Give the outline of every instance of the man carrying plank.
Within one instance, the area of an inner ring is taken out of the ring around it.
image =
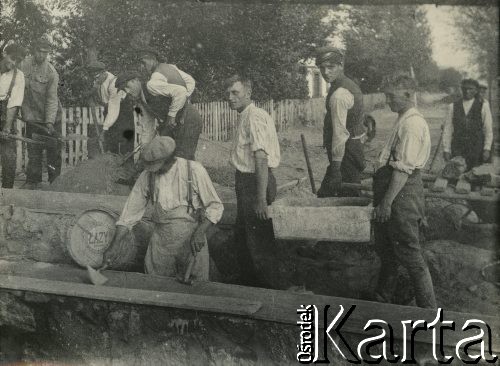
[[[0,69],[0,149],[2,172],[2,188],[13,188],[15,177],[17,152],[16,154],[16,140],[8,138],[8,135],[16,135],[16,129],[15,122],[18,110],[22,106],[24,95],[25,81],[23,72],[17,69],[17,65],[25,58],[25,50],[16,44],[11,44],[4,48],[4,57],[1,62]]]
[[[178,157],[174,154],[176,146],[172,138],[164,136],[157,136],[141,151],[141,158],[145,168],[134,185],[117,224],[117,229],[111,245],[104,255],[105,263],[113,262],[115,257],[120,255],[118,248],[128,232],[144,215],[148,201],[153,205],[152,219],[155,224],[155,228],[150,240],[145,259],[145,273],[167,276],[185,275],[187,261],[194,256],[195,262],[192,272],[194,278],[200,280],[209,280],[209,256],[205,233],[207,229],[222,218],[223,206],[204,167],[199,163]]]
[[[33,55],[25,59],[20,67],[25,76],[25,92],[23,104],[21,109],[23,120],[27,121],[26,132],[26,137],[31,138],[34,133],[39,135],[54,136],[61,131],[61,123],[62,109],[59,102],[57,89],[59,81],[59,76],[55,68],[47,59],[51,46],[48,40],[42,38],[35,43],[33,50]],[[26,182],[23,188],[28,189],[35,189],[42,179],[43,150],[46,149],[47,157],[47,167],[49,180],[51,184],[60,174],[62,160],[59,146],[55,144],[40,145],[28,144],[28,165],[26,171]]]
[[[277,168],[280,162],[280,148],[274,122],[270,115],[264,110],[255,106],[251,100],[252,84],[250,80],[239,75],[235,75],[226,81],[226,97],[229,102],[230,108],[238,112],[238,129],[234,139],[230,157],[230,162],[236,170],[235,177],[235,186],[237,203],[236,236],[238,263],[242,273],[242,282],[247,285],[268,286],[271,277],[264,272],[271,266],[261,262],[267,260],[271,261],[275,258],[274,232],[267,208],[276,198],[276,182],[272,169]]]
[[[436,308],[436,302],[430,272],[422,254],[419,231],[425,220],[424,205],[424,189],[420,171],[425,165],[430,155],[431,147],[429,128],[424,118],[414,107],[413,98],[416,91],[416,83],[410,76],[396,76],[384,89],[387,102],[392,111],[398,113],[398,118],[391,135],[379,157],[380,168],[376,172],[373,178],[373,183],[375,214],[375,237],[376,249],[381,261],[381,269],[376,293],[377,301],[392,302],[397,281],[397,267],[401,264],[406,268],[414,287],[417,307]]]

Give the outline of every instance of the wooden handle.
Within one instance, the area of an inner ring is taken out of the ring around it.
[[[306,162],[307,169],[311,186],[312,193],[315,194],[317,193],[314,180],[312,169],[309,158],[307,146],[304,134],[301,134],[301,138],[303,150]]]
[[[94,123],[95,128],[98,139],[99,148],[102,155],[104,152],[104,148],[103,143],[101,139],[101,133],[100,133],[97,121],[97,115],[96,117],[95,107],[90,107],[91,112]]]
[[[186,284],[189,280],[190,279],[192,270],[194,266],[196,260],[196,256],[191,254],[189,262],[184,276],[184,281]]]

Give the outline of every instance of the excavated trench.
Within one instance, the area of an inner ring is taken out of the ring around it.
[[[0,295],[0,362],[29,361],[41,361],[78,364],[118,364],[213,365],[238,363],[244,365],[269,364],[292,364],[295,360],[298,328],[294,326],[230,315],[219,315],[203,312],[34,293],[27,291],[11,291],[1,290]],[[276,258],[255,258],[269,263],[267,275],[272,288],[287,290],[293,293],[311,293],[363,300],[376,283],[379,263],[371,244],[298,242],[276,241]],[[434,282],[439,306],[447,310],[482,314],[495,316],[500,305],[500,289],[481,276],[480,270],[497,258],[498,244],[494,235],[483,235],[480,239],[482,249],[448,240],[443,226],[440,234],[438,229],[430,236],[433,240],[426,243],[424,249]],[[67,249],[68,232],[78,215],[78,211],[67,212],[53,207],[29,207],[13,204],[8,201],[0,207],[0,256],[3,260],[38,262],[76,266]],[[211,256],[211,280],[236,285],[240,275],[234,252],[234,207],[228,204],[225,219],[209,233],[209,248]],[[134,229],[137,256],[120,268],[141,273],[144,254],[151,231],[151,224],[144,220]],[[411,304],[412,295],[406,274],[401,271],[398,293],[401,304]],[[96,196],[88,197],[87,208],[104,204]],[[430,212],[431,216],[442,217],[443,206],[435,205],[442,214]],[[124,197],[117,197],[119,207],[123,203]],[[334,364],[349,364],[339,358]],[[462,217],[454,212],[447,217]],[[52,199],[47,199],[48,205],[55,205]]]

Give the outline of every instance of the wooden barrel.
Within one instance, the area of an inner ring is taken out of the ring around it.
[[[115,224],[118,217],[117,213],[105,208],[94,209],[86,210],[76,217],[73,225],[69,228],[68,233],[67,248],[70,255],[75,262],[81,266],[85,267],[88,265],[94,268],[100,268],[103,264],[103,254],[110,246],[114,237],[115,231]],[[133,232],[130,232],[119,246],[119,248],[110,248],[115,254],[116,261],[112,265],[112,269],[129,269],[137,265],[138,246],[136,242]]]

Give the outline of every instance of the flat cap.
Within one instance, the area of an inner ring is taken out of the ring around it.
[[[104,63],[100,61],[94,60],[95,61],[91,61],[87,66],[87,69],[90,71],[100,71],[105,70],[105,65]]]
[[[165,136],[156,136],[145,146],[141,152],[140,158],[144,163],[144,169],[148,171],[155,172],[159,170],[163,165],[164,163],[172,158],[174,154],[176,146],[175,141],[171,137]]]
[[[50,52],[52,47],[51,44],[46,38],[43,37],[39,39],[34,43],[34,49],[40,51]]]
[[[140,78],[138,73],[134,71],[124,71],[118,75],[115,81],[115,86],[118,90],[122,90],[125,86],[127,82],[131,80],[137,78],[141,79]]]
[[[325,62],[328,62],[334,64],[342,64],[344,61],[344,51],[336,47],[330,46],[321,47],[316,50],[316,63],[318,66]]]
[[[146,45],[147,46],[141,46],[135,47],[135,50],[137,54],[137,57],[140,58],[144,56],[153,56],[157,58],[159,57],[159,55],[158,51],[154,48]]]
[[[26,56],[27,52],[25,48],[17,44],[13,43],[8,45],[4,48],[4,52],[9,55],[17,61],[22,61]]]

